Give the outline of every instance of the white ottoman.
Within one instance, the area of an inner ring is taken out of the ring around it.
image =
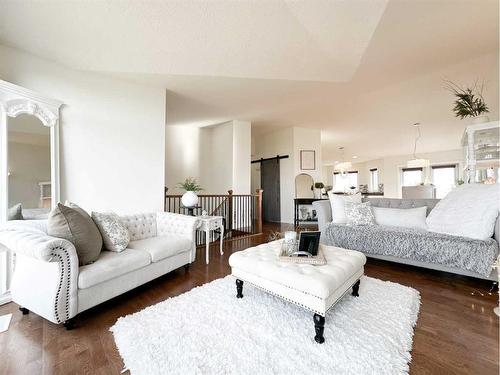
[[[328,264],[322,266],[284,262],[280,261],[278,255],[281,248],[281,241],[275,241],[234,253],[229,258],[229,263],[232,269],[232,275],[236,278],[237,298],[243,298],[243,282],[247,282],[263,290],[309,310],[314,313],[314,322],[316,334],[315,339],[319,344],[324,342],[323,334],[326,312],[352,288],[352,295],[358,296],[360,279],[364,272],[365,255],[359,252],[330,246],[320,245]]]

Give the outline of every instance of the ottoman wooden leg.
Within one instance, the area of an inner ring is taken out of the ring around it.
[[[22,315],[26,315],[29,314],[29,310],[28,309],[23,307],[19,307],[19,309],[22,313]]]
[[[323,335],[324,331],[325,319],[324,317],[317,314],[314,314],[313,320],[314,319],[315,330],[316,334],[314,338],[316,342],[320,344],[324,343],[325,340]]]
[[[243,288],[243,281],[239,279],[236,279],[237,296],[235,297],[239,298],[243,298],[243,292],[242,294]]]
[[[359,292],[358,294],[360,284],[360,280],[359,280],[353,285],[352,290],[352,295],[356,297],[359,297]]]

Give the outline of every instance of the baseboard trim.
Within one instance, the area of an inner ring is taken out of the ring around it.
[[[6,304],[10,302],[12,302],[11,293],[9,292],[3,293],[5,294],[0,295],[0,305]]]

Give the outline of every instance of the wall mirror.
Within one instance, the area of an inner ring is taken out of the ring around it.
[[[41,219],[46,218],[49,211],[59,200],[59,110],[62,102],[47,97],[43,95],[10,83],[0,80],[0,192],[0,221],[27,219]]]
[[[308,174],[303,173],[295,176],[295,198],[314,198],[314,181],[312,177]]]
[[[7,118],[8,160],[7,164],[8,178],[8,205],[7,220],[23,220],[46,218],[51,207],[51,180],[50,129],[42,124],[38,118],[32,115],[21,114],[14,118]]]

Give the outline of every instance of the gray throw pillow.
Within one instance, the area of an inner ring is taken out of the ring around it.
[[[116,252],[120,252],[126,249],[130,240],[130,236],[128,230],[116,213],[104,213],[92,212],[92,218],[98,227],[103,239],[105,249]]]
[[[345,212],[347,219],[347,225],[372,225],[375,223],[374,216],[372,211],[370,202],[363,203],[359,203],[345,202]]]
[[[7,217],[9,221],[14,220],[24,220],[22,213],[22,207],[21,203],[19,203],[15,205],[8,209]]]
[[[48,218],[47,231],[48,235],[68,240],[74,244],[78,257],[80,266],[94,262],[99,256],[103,244],[101,235],[96,225],[90,216],[83,210],[75,205],[73,205],[74,208],[65,206],[59,203],[50,213]]]

